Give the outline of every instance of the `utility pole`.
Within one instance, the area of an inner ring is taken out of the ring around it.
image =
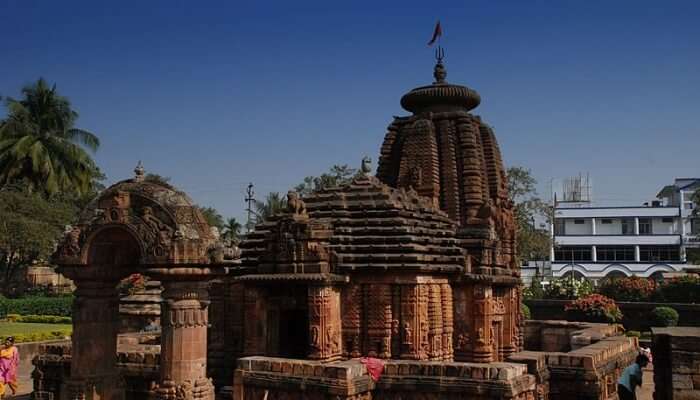
[[[248,235],[251,231],[252,225],[252,216],[253,212],[252,207],[254,200],[255,202],[254,195],[254,186],[251,181],[247,187],[245,201],[247,204],[247,219],[246,228]]]

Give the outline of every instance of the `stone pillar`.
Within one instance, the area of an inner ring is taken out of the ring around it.
[[[592,228],[591,231],[592,235],[597,235],[596,220],[596,218],[591,218],[591,224]]]
[[[635,262],[639,262],[640,260],[640,249],[639,245],[635,245],[634,248],[634,254]]]
[[[309,327],[309,339],[310,349],[309,358],[317,360],[330,361],[338,359],[342,356],[342,346],[340,308],[340,291],[337,287],[327,286],[318,286],[310,285],[308,289]]]
[[[65,268],[61,271],[76,283],[75,300],[73,306],[73,322],[71,372],[70,378],[65,382],[61,395],[61,400],[125,400],[125,389],[123,381],[116,367],[117,355],[117,336],[119,328],[119,317],[118,313],[119,297],[116,288],[119,279],[106,272],[102,280],[94,275],[86,279],[82,277],[83,272],[93,272],[80,270],[94,267],[77,267],[73,270]]]
[[[207,283],[202,281],[164,281],[162,320],[160,383],[155,389],[156,398],[160,400],[182,399],[203,400],[214,400],[214,388],[211,382],[207,377],[207,354],[208,298]]]
[[[471,337],[474,338],[472,356],[474,362],[493,362],[493,355],[494,335],[492,323],[492,289],[490,286],[477,283],[472,287],[473,293],[472,297],[474,310],[473,315],[474,320],[473,324]]]
[[[635,235],[639,235],[640,234],[639,223],[639,217],[634,217],[634,233]]]

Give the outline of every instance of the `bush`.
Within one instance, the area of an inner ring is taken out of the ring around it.
[[[679,316],[678,312],[674,309],[670,307],[662,307],[664,306],[654,308],[651,313],[651,326],[658,327],[666,327],[675,326],[678,324]]]
[[[525,320],[530,320],[531,318],[531,312],[528,306],[524,304],[521,303],[521,308],[522,318]]]
[[[46,315],[70,317],[72,312],[73,296],[61,296],[59,297],[29,297],[14,299],[0,298],[0,315],[18,314],[21,315]]]
[[[70,324],[72,321],[71,317],[60,316],[44,315],[26,315],[24,316],[16,314],[8,314],[6,318],[7,322],[32,323],[59,324]]]
[[[31,342],[62,339],[71,335],[72,331],[69,329],[65,329],[63,330],[59,330],[48,332],[44,332],[24,334],[19,334],[14,336],[15,342],[16,343]]]
[[[579,280],[567,278],[563,278],[559,279],[554,279],[550,281],[549,285],[546,286],[544,299],[552,299],[575,300],[590,295],[593,291],[593,287],[591,283],[584,279]]]
[[[541,280],[537,278],[533,278],[531,282],[530,286],[523,289],[523,297],[526,299],[541,299],[545,296],[543,287],[542,286]]]
[[[700,303],[700,276],[694,275],[687,275],[682,277],[667,279],[661,283],[657,292],[656,301],[680,303]]]
[[[573,321],[608,323],[616,323],[622,320],[622,314],[614,300],[599,294],[593,294],[586,297],[573,301],[565,306],[565,311],[567,316],[567,320]]]
[[[635,302],[650,301],[656,290],[656,283],[650,279],[633,276],[632,277],[605,279],[601,284],[599,288],[599,293],[607,297],[609,297],[617,301],[626,301]]]
[[[624,334],[628,337],[633,337],[640,338],[641,336],[641,332],[632,330],[628,331]]]

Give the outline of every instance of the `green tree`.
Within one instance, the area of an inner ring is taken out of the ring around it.
[[[54,84],[51,88],[44,79],[40,78],[36,83],[23,87],[21,100],[6,98],[5,102],[8,112],[6,118],[0,122],[0,186],[23,181],[30,190],[40,190],[50,194],[61,192],[74,192],[81,195],[90,192],[96,176],[101,175],[98,168],[88,152],[97,150],[100,142],[96,134],[74,127],[79,114],[72,109],[69,100],[58,93]]]
[[[538,197],[536,189],[537,180],[532,176],[530,169],[515,166],[507,169],[508,181],[508,192],[515,205],[517,249],[518,256],[521,262],[529,260],[545,260],[549,258],[551,242],[551,237],[547,229],[539,229],[535,226],[537,220],[551,222],[552,208]]]
[[[348,165],[335,165],[330,168],[328,172],[324,173],[319,176],[307,176],[302,182],[293,188],[298,192],[301,197],[306,196],[314,192],[328,188],[342,185],[350,182],[357,172],[357,170],[349,167]]]
[[[8,283],[18,276],[18,272],[37,261],[47,260],[58,242],[62,237],[66,225],[71,223],[76,219],[78,211],[74,202],[64,201],[54,197],[47,199],[37,192],[31,192],[25,187],[12,185],[0,190],[0,263],[1,279],[7,288]]]
[[[204,217],[210,227],[216,227],[220,232],[224,229],[225,225],[223,216],[213,207],[203,207],[198,205],[196,206]]]
[[[255,200],[256,214],[256,223],[260,223],[281,212],[287,207],[287,199],[278,192],[269,192],[264,201]]]
[[[171,179],[170,177],[166,177],[158,174],[151,173],[147,173],[144,178],[144,181],[148,182],[155,183],[168,188],[172,190],[176,190],[176,188],[170,183]]]
[[[223,229],[223,237],[232,241],[233,242],[238,242],[240,239],[240,237],[242,226],[235,218],[229,218],[226,223]]]

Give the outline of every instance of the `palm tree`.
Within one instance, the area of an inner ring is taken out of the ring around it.
[[[270,192],[267,196],[264,202],[259,201],[255,199],[255,204],[257,212],[256,218],[256,222],[259,223],[269,219],[272,216],[282,211],[286,208],[287,204],[286,198],[282,196],[279,192]]]
[[[94,152],[99,148],[99,140],[95,134],[73,127],[79,115],[72,109],[68,99],[58,94],[55,85],[51,87],[41,78],[35,83],[22,88],[23,99],[19,100],[6,97],[7,116],[5,120],[0,121],[0,186],[10,183],[24,181],[33,189],[41,189],[48,194],[64,191],[85,194],[91,189],[95,177],[99,175],[99,170],[91,157],[85,149]]]
[[[234,218],[229,218],[224,226],[223,237],[232,241],[233,242],[238,242],[240,238],[240,232],[243,226]]]

